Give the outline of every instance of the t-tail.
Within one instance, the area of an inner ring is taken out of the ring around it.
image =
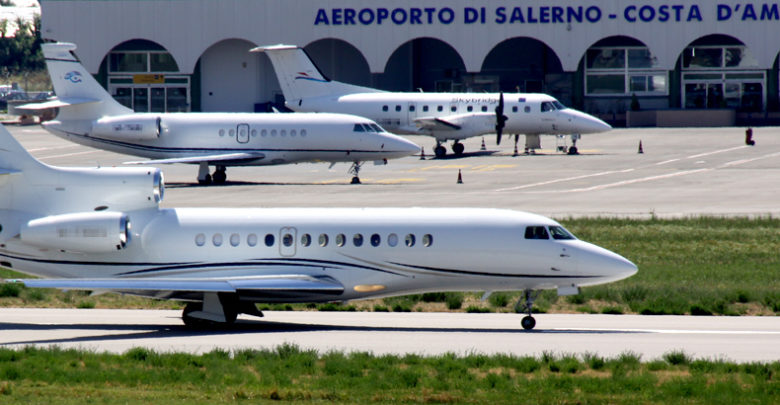
[[[0,244],[17,237],[24,243],[44,248],[86,251],[93,248],[99,238],[92,238],[84,229],[96,229],[108,237],[122,237],[116,232],[105,233],[102,229],[129,228],[128,212],[150,208],[156,209],[163,196],[164,187],[161,171],[155,168],[63,168],[46,165],[28,153],[4,127],[0,125]]]
[[[329,96],[338,96],[357,93],[372,93],[381,92],[380,90],[348,84],[331,80],[326,78],[303,49],[293,45],[285,45],[262,46],[252,49],[251,52],[263,52],[268,56],[274,68],[289,108],[295,109],[295,105],[301,103],[303,99]]]
[[[132,113],[133,111],[117,102],[94,78],[77,59],[72,52],[76,48],[76,44],[66,43],[43,43],[42,49],[57,99],[44,103],[25,106],[25,108],[48,108],[57,107],[61,110],[56,118],[61,121],[93,120],[105,117]]]

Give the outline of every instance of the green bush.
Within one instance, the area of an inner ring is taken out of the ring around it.
[[[2,283],[0,286],[0,297],[19,297],[23,288],[23,285],[19,283]]]
[[[452,310],[456,310],[461,308],[464,300],[463,294],[458,292],[448,293],[446,299],[446,304],[448,309]]]

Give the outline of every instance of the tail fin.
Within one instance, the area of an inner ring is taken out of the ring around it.
[[[42,49],[55,92],[59,101],[60,113],[57,118],[61,120],[71,119],[75,120],[82,119],[96,119],[101,117],[128,114],[134,112],[116,101],[93,77],[81,64],[71,52],[76,49],[76,45],[69,43],[43,43]]]
[[[323,75],[303,49],[293,45],[281,45],[263,46],[252,49],[251,52],[263,52],[268,56],[276,72],[277,77],[285,97],[288,103],[295,103],[299,100],[310,98],[332,95],[336,96],[357,93],[380,92],[379,90],[329,80]]]
[[[24,171],[34,170],[36,168],[45,167],[45,165],[37,160],[25,150],[22,146],[10,133],[6,128],[0,125],[0,178],[13,173],[20,173]]]

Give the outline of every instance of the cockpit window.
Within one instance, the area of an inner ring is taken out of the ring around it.
[[[355,124],[354,127],[353,131],[356,132],[366,132],[361,124]]]
[[[375,132],[375,130],[369,125],[371,124],[362,124],[362,125],[366,132]]]
[[[549,229],[550,233],[554,239],[559,240],[571,240],[576,238],[565,229],[560,226],[550,226]]]
[[[549,102],[542,102],[541,107],[541,111],[544,112],[551,111],[555,110],[553,103]]]
[[[381,133],[386,131],[381,127],[379,125],[375,124],[372,123],[371,126],[376,132]]]
[[[535,239],[539,240],[544,239],[549,239],[549,237],[546,228],[543,226],[528,226],[525,231],[525,239]]]
[[[563,104],[556,100],[552,102],[556,109],[561,110],[566,109],[566,108]]]

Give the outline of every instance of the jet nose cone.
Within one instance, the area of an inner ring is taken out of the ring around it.
[[[600,283],[615,281],[627,278],[637,273],[638,269],[635,264],[620,255],[606,249],[585,242],[583,258],[580,262],[580,270],[586,275],[592,276],[598,279]]]
[[[413,155],[421,152],[420,147],[414,143],[402,137],[396,135],[388,134],[387,139],[384,143],[384,150],[398,157]]]
[[[580,134],[593,133],[599,133],[608,131],[612,129],[612,128],[609,124],[598,118],[588,114],[578,111],[572,111],[576,116],[575,120],[577,128]]]

